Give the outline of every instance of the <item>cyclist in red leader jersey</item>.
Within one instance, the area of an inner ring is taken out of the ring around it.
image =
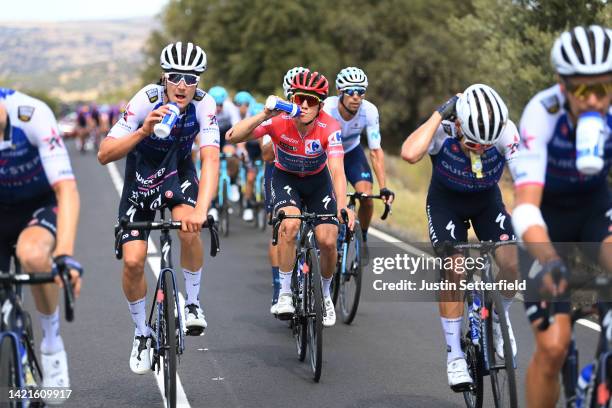
[[[294,118],[286,114],[266,108],[260,113],[245,119],[236,124],[228,140],[233,143],[241,142],[268,134],[273,142],[276,161],[272,178],[271,193],[275,213],[282,208],[286,214],[300,214],[304,204],[310,213],[324,214],[330,213],[339,215],[342,208],[349,214],[349,229],[354,225],[354,213],[347,208],[346,191],[346,179],[344,171],[341,131],[338,122],[322,110],[323,100],[328,96],[328,80],[317,72],[306,71],[295,75],[291,83],[292,101],[300,106],[301,114]],[[315,230],[316,239],[320,250],[325,311],[324,326],[334,326],[336,318],[330,292],[330,286],[335,268],[337,255],[336,243],[338,216],[318,220]],[[295,240],[300,224],[299,220],[287,219],[282,222],[279,237],[279,271],[281,287],[275,315],[285,318],[292,316],[295,310],[293,305],[290,286],[292,269],[295,259]]]

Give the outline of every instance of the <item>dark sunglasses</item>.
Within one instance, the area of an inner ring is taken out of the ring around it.
[[[311,107],[315,106],[321,103],[321,99],[314,95],[297,93],[292,96],[293,102],[301,106],[305,100],[307,104],[310,108]]]
[[[175,85],[179,85],[180,81],[183,80],[186,86],[194,86],[198,83],[200,78],[198,75],[193,74],[181,73],[177,73],[172,72],[164,74],[167,81]]]
[[[366,89],[364,88],[349,88],[344,90],[343,89],[343,93],[348,94],[346,95],[353,97],[356,93],[358,96],[362,96],[366,93]]]
[[[599,98],[603,98],[612,93],[612,81],[608,82],[601,83],[587,84],[572,84],[566,80],[565,85],[566,90],[575,97],[581,100],[586,99],[589,95],[594,94]]]

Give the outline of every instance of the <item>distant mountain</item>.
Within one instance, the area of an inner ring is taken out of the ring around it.
[[[45,22],[0,22],[0,78],[10,86],[19,89],[44,90],[65,101],[70,101],[82,99],[92,100],[103,94],[118,88],[133,85],[138,82],[143,60],[143,48],[148,35],[156,23],[153,19],[140,19],[49,23]]]

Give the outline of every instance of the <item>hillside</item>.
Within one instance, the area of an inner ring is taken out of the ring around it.
[[[154,23],[153,19],[132,19],[128,20],[48,23],[32,22],[0,22],[0,47],[3,51],[0,55],[0,79],[16,88],[47,91],[66,102],[81,99],[91,100],[104,93],[136,83],[139,79],[143,56],[142,49]]]

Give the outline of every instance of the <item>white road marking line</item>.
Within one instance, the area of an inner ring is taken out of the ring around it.
[[[123,189],[123,180],[119,172],[115,163],[110,163],[106,165],[113,183],[120,197]],[[189,403],[178,374],[177,372],[177,407],[186,408],[190,408],[191,407]],[[157,281],[160,270],[160,256],[148,256],[147,261]],[[163,399],[163,406],[166,406],[166,399],[164,395],[164,383],[162,369],[159,373],[155,372],[154,374]],[[185,303],[183,295],[179,292],[179,313],[181,313],[181,321],[184,322],[184,303]],[[158,253],[157,249],[151,238],[149,238],[148,245],[148,254],[153,254]]]
[[[375,237],[392,244],[409,253],[419,256],[425,253],[415,247],[404,242],[399,239],[388,234],[373,227],[370,227],[368,230],[370,234],[371,234]],[[598,332],[602,331],[600,325],[596,323],[586,319],[579,319],[577,323]],[[516,297],[522,301],[524,301],[523,295],[519,293]]]

